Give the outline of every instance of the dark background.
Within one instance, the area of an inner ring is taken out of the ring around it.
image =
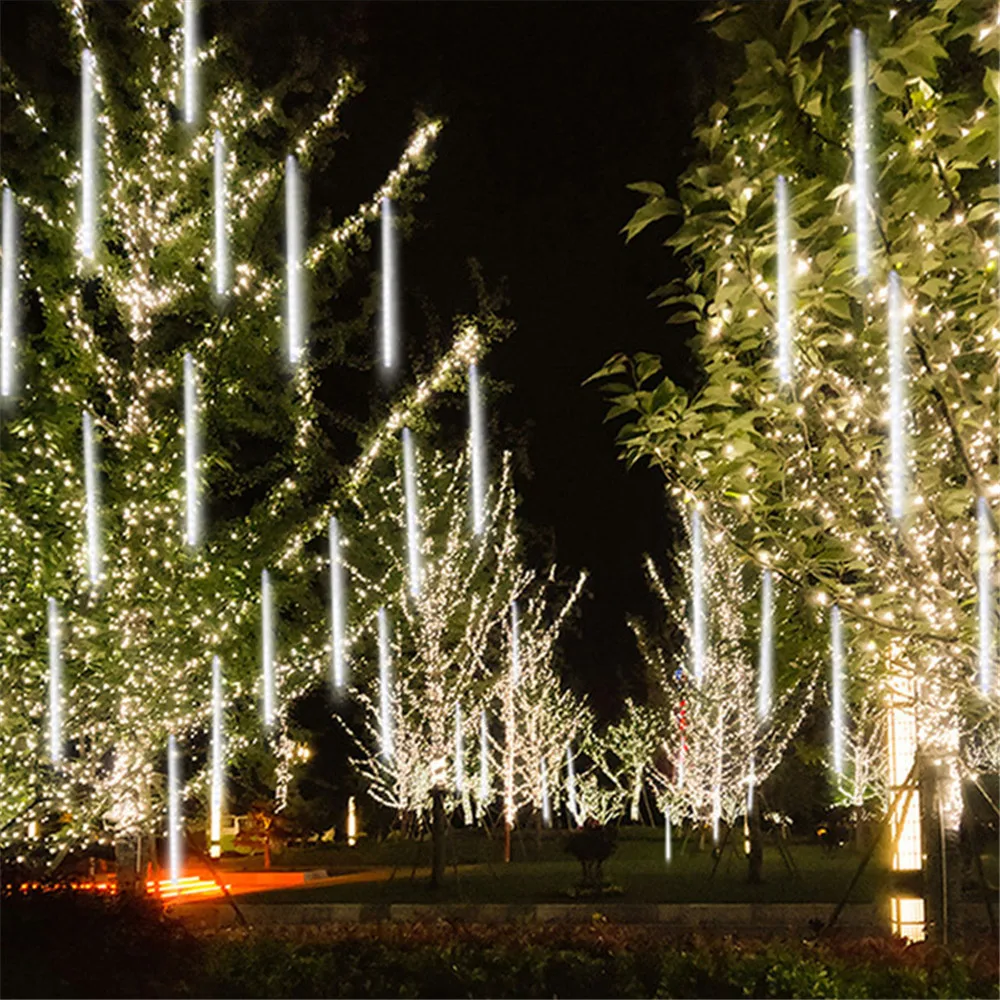
[[[202,36],[224,35],[260,87],[299,72],[316,88],[301,99],[319,110],[339,64],[354,65],[367,89],[350,103],[342,120],[349,135],[323,177],[309,177],[310,197],[346,214],[367,198],[396,161],[419,111],[446,118],[413,232],[402,248],[405,342],[411,358],[426,352],[435,328],[447,330],[452,314],[476,307],[468,260],[476,257],[488,286],[505,286],[516,332],[486,357],[484,373],[507,388],[494,394],[492,455],[505,446],[516,447],[526,535],[535,560],[555,559],[569,577],[582,567],[591,572],[587,598],[563,645],[565,678],[588,695],[601,715],[615,714],[625,694],[642,695],[642,674],[625,614],[656,614],[639,563],[645,550],[665,561],[672,540],[660,477],[645,469],[627,470],[616,454],[613,427],[603,423],[606,408],[596,387],[581,385],[615,351],[661,353],[668,373],[685,382],[692,377],[683,328],[669,327],[647,296],[679,267],[660,244],[667,231],[653,226],[627,247],[620,230],[644,196],[625,190],[629,182],[655,179],[670,188],[691,158],[694,119],[708,109],[716,76],[707,28],[696,19],[709,5],[689,2],[629,3],[401,3],[203,2]],[[54,4],[8,0],[0,5],[3,58],[33,92],[62,91],[74,116],[77,83],[72,42]],[[106,24],[127,12],[124,4],[108,4],[94,11]]]

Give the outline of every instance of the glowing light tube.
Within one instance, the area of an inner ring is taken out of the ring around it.
[[[983,695],[989,695],[993,686],[993,652],[994,648],[993,633],[994,602],[992,592],[993,548],[993,534],[990,523],[990,514],[985,497],[979,497],[977,501],[978,543],[978,599],[979,677],[980,689]]]
[[[844,655],[841,616],[839,606],[834,605],[831,610],[830,624],[831,628],[831,714],[833,769],[838,778],[844,774]]]
[[[265,726],[269,729],[273,726],[275,719],[275,681],[274,658],[274,630],[272,593],[269,571],[264,569],[261,575],[261,636],[263,691],[263,718]]]
[[[455,783],[457,793],[461,796],[464,792],[464,745],[462,712],[460,704],[456,702],[454,723],[455,727]]]
[[[221,669],[219,656],[212,656],[212,704],[211,754],[210,821],[210,853],[212,857],[221,857],[222,813],[224,789],[223,784],[223,715]]]
[[[550,827],[552,821],[551,806],[549,793],[547,769],[546,760],[542,758],[540,766],[541,795],[542,801],[542,819],[544,827]]]
[[[223,136],[217,129],[214,136],[214,226],[215,248],[215,288],[217,296],[222,297],[227,296],[229,283],[229,251],[227,225],[228,196],[225,167],[225,150]]]
[[[700,511],[694,505],[691,512],[692,580],[692,654],[694,678],[696,683],[701,683],[705,670],[706,634],[706,617],[704,583],[704,548],[702,524]]]
[[[511,616],[511,677],[512,685],[516,687],[519,682],[521,674],[520,646],[519,637],[519,607],[517,601],[512,601],[510,606]]]
[[[179,884],[182,874],[182,823],[180,799],[180,766],[179,755],[174,734],[169,734],[167,754],[168,786],[168,872],[170,880],[175,887]]]
[[[409,579],[409,588],[412,596],[417,597],[420,591],[420,544],[418,520],[416,470],[413,440],[409,427],[402,430],[403,467]]]
[[[185,437],[185,488],[186,510],[186,542],[189,547],[195,548],[200,543],[199,460],[200,447],[198,417],[197,376],[194,362],[190,353],[185,353],[184,358],[184,407]]]
[[[786,177],[779,175],[776,184],[777,286],[777,317],[779,382],[784,385],[790,384],[793,376],[793,361],[791,293],[791,244],[789,232],[789,213]]]
[[[906,504],[906,469],[907,455],[905,363],[904,329],[903,316],[904,307],[900,280],[896,271],[892,271],[889,276],[888,299],[889,410],[890,451],[889,462],[890,496],[892,517],[898,521],[904,516]]]
[[[480,740],[479,797],[480,807],[484,809],[490,795],[489,766],[488,755],[488,727],[486,709],[482,708],[480,712]]]
[[[11,190],[6,185],[3,189],[2,210],[2,289],[0,325],[0,397],[9,398],[14,392],[15,345],[17,334],[18,283],[18,262],[16,204]]]
[[[302,351],[304,335],[302,276],[301,271],[302,248],[301,203],[301,185],[297,160],[290,154],[286,159],[285,206],[286,240],[286,283],[287,303],[286,334],[289,363],[294,367],[299,363]]]
[[[382,262],[381,285],[381,343],[382,365],[385,370],[390,371],[395,367],[399,335],[399,327],[396,247],[393,203],[389,198],[382,198],[381,203],[381,244]]]
[[[570,816],[575,824],[579,826],[579,821],[576,794],[575,765],[571,745],[567,744],[566,752],[567,760],[567,786],[568,808]]]
[[[94,56],[89,48],[83,50],[81,68],[81,131],[82,137],[81,160],[81,207],[80,250],[85,260],[93,260],[95,254],[96,224],[96,122],[94,102]]]
[[[86,504],[85,511],[88,573],[90,585],[95,588],[100,581],[101,561],[101,542],[99,534],[99,501],[96,457],[92,417],[89,411],[83,411],[83,442]]]
[[[724,738],[724,717],[722,705],[718,712],[716,739],[716,756],[712,786],[711,815],[713,845],[718,846],[720,839],[720,834],[722,807],[721,799],[723,766]]]
[[[771,569],[764,569],[762,574],[759,664],[758,681],[758,719],[764,721],[770,713],[773,693],[773,584]]]
[[[478,365],[474,362],[469,365],[468,384],[469,400],[470,454],[470,488],[472,528],[475,535],[481,535],[485,520],[485,501],[486,463],[482,405],[479,378]]]
[[[338,695],[343,694],[347,683],[345,650],[346,594],[343,564],[340,552],[340,537],[339,524],[336,518],[331,517],[329,525],[330,573],[332,661],[333,684],[334,690]]]
[[[198,99],[197,86],[197,19],[196,0],[183,0],[183,58],[184,80],[184,119],[187,124],[194,124],[197,114],[197,103]]]
[[[60,764],[63,759],[62,717],[62,660],[60,627],[58,607],[54,598],[48,597],[48,650],[49,672],[49,754],[52,764]]]
[[[390,681],[391,659],[388,621],[385,607],[380,607],[377,614],[378,634],[380,737],[382,757],[387,760],[391,759],[394,753],[391,714],[391,694]]]
[[[672,861],[672,826],[670,806],[669,803],[664,806],[664,857],[665,863],[670,864]]]
[[[869,273],[870,239],[869,206],[870,194],[869,187],[868,112],[866,39],[861,29],[853,29],[851,36],[851,62],[853,129],[855,226],[856,234],[856,268],[858,276],[867,277]]]

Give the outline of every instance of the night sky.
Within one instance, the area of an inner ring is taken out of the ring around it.
[[[663,355],[667,371],[683,382],[691,377],[683,327],[668,327],[648,295],[678,267],[660,244],[668,230],[653,226],[627,247],[620,230],[643,197],[625,188],[632,181],[657,180],[670,187],[692,157],[692,124],[712,103],[708,28],[696,21],[703,3],[241,3],[203,4],[204,34],[226,33],[258,85],[267,85],[312,59],[315,78],[331,80],[339,57],[355,66],[367,89],[350,103],[343,120],[350,137],[340,145],[327,178],[310,182],[333,208],[346,214],[367,197],[399,156],[418,110],[446,118],[412,237],[402,246],[405,339],[412,357],[427,343],[436,313],[446,330],[452,315],[476,306],[467,260],[475,257],[489,286],[505,284],[516,332],[485,359],[485,372],[509,387],[493,407],[493,456],[504,445],[516,446],[523,459],[518,484],[529,547],[540,560],[555,557],[568,578],[584,567],[592,573],[581,615],[563,644],[566,680],[590,695],[599,713],[614,713],[625,693],[642,694],[638,657],[624,619],[627,613],[656,613],[640,570],[644,550],[665,557],[672,537],[660,478],[645,468],[627,471],[615,452],[613,427],[603,423],[606,407],[596,387],[581,384],[616,351],[648,350]],[[33,83],[76,91],[75,75],[53,65],[53,51],[67,50],[66,34],[53,5],[9,1],[2,4],[4,58]],[[328,94],[315,93],[313,103],[321,108]]]

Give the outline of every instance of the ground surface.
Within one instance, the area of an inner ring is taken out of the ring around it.
[[[838,902],[862,860],[860,853],[844,848],[829,854],[817,845],[790,843],[787,850],[796,870],[790,872],[776,846],[765,848],[763,884],[750,886],[746,877],[746,863],[741,854],[726,850],[713,877],[712,853],[676,843],[671,864],[665,864],[662,831],[640,828],[622,828],[616,853],[604,864],[605,879],[621,889],[621,902]],[[580,877],[580,864],[564,851],[565,833],[553,832],[537,843],[533,832],[514,840],[511,864],[503,864],[501,844],[475,831],[451,830],[449,834],[447,883],[433,900],[491,903],[566,902]],[[336,902],[428,902],[427,869],[431,859],[430,841],[398,841],[379,844],[362,841],[356,848],[322,845],[314,848],[290,849],[277,856],[275,864],[307,870],[325,869],[332,874],[352,875],[350,880],[278,890],[242,897],[246,902],[293,903]],[[853,902],[873,901],[885,874],[873,862],[863,873],[850,897]]]

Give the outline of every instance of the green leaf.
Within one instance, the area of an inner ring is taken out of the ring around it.
[[[878,69],[874,74],[874,81],[879,90],[891,97],[902,98],[906,94],[905,78],[902,74],[895,71],[884,69]]]
[[[655,182],[645,181],[631,183],[626,185],[627,189],[654,196],[663,198],[665,195],[665,190],[662,185]]]

